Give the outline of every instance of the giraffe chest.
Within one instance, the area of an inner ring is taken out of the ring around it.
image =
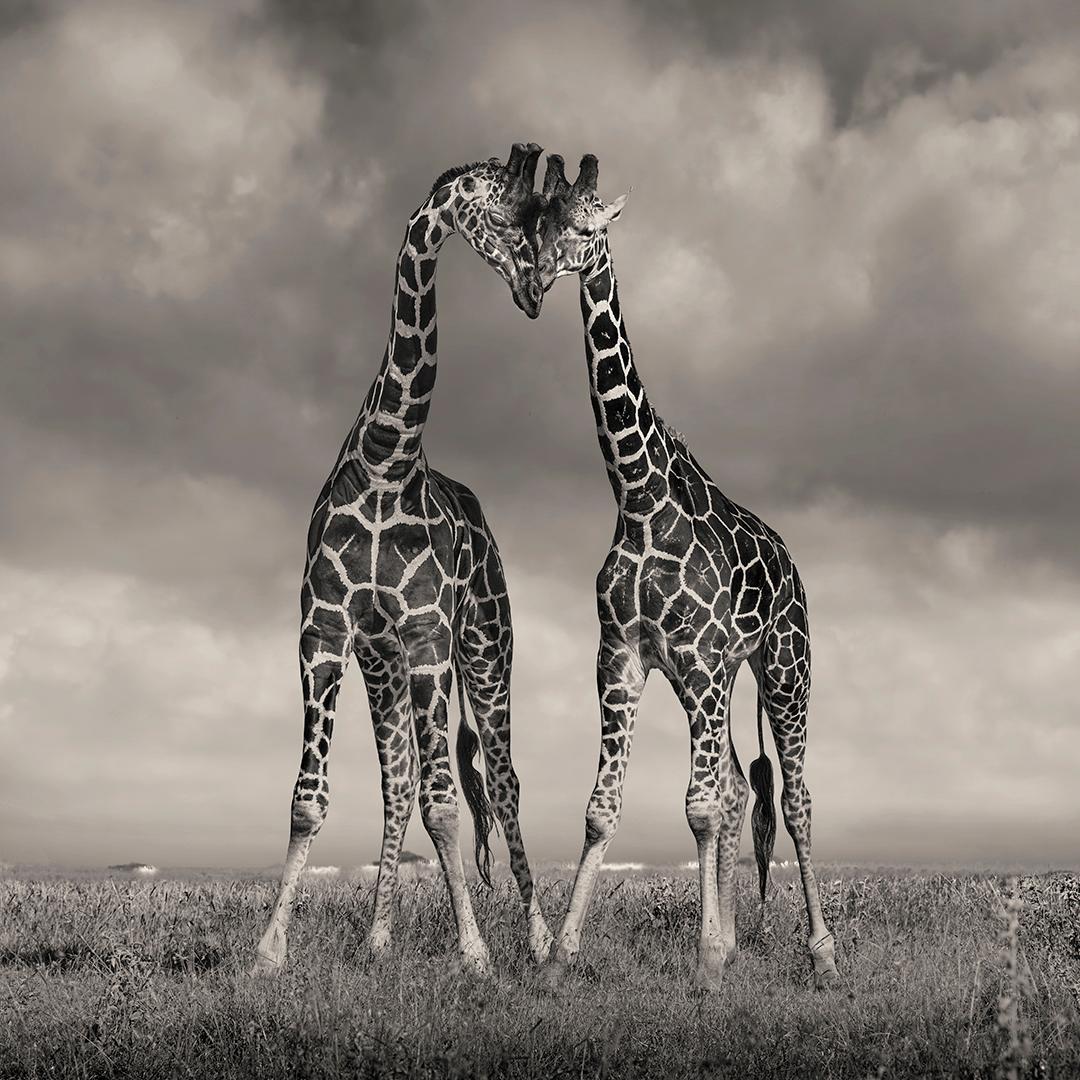
[[[650,554],[643,556],[637,591],[637,598],[641,624],[640,635],[658,666],[670,671],[680,666],[678,657],[691,657],[711,665],[721,662],[728,651],[733,637],[729,583],[724,567],[714,565],[693,545],[681,560]]]
[[[688,662],[727,666],[743,659],[758,647],[771,616],[773,592],[764,561],[741,557],[735,546],[718,542],[715,530],[702,522],[675,522],[665,519],[637,535],[629,528],[609,556],[597,581],[602,620],[606,615],[631,637],[638,640],[653,665],[672,672]]]
[[[315,597],[325,605],[344,608],[355,633],[373,634],[387,622],[396,623],[416,612],[447,613],[454,611],[462,583],[471,573],[471,546],[469,532],[457,515],[423,485],[407,491],[383,490],[362,492],[346,499],[338,497],[333,501],[323,523],[320,540],[309,573]]]
[[[768,604],[760,590],[749,588],[730,567],[709,564],[705,570],[696,567],[692,556],[677,570],[647,558],[643,562],[638,592],[640,619],[640,639],[646,643],[656,665],[670,672],[681,670],[688,664],[701,664],[708,668],[728,667],[752,654],[761,643],[768,620]]]
[[[444,582],[453,581],[458,575],[458,556],[460,548],[454,529],[445,521],[436,522],[391,524],[377,531],[373,540],[372,581],[379,590],[408,597],[414,594],[436,594],[441,591]]]

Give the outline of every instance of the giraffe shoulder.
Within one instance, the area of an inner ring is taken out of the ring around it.
[[[440,501],[445,513],[460,528],[469,529],[473,535],[474,547],[478,550],[482,547],[497,552],[498,548],[477,496],[467,485],[434,470],[430,470],[430,479],[432,486],[439,494]]]

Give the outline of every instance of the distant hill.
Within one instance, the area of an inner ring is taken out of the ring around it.
[[[148,864],[136,862],[121,864],[115,864],[108,867],[109,870],[125,872],[156,873],[158,868]]]
[[[399,860],[399,864],[403,866],[426,867],[433,865],[433,860],[416,854],[408,850],[404,850],[400,853]],[[379,861],[375,860],[365,865],[369,867],[378,867]]]

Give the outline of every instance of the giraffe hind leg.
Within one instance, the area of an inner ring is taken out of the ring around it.
[[[512,643],[508,605],[492,602],[469,605],[461,626],[457,646],[459,654],[462,681],[477,724],[486,768],[488,795],[495,815],[502,827],[508,848],[511,870],[515,878],[526,914],[530,952],[537,963],[543,963],[549,957],[553,940],[537,896],[519,824],[520,784],[511,760],[510,682]]]
[[[778,754],[782,779],[781,806],[786,828],[794,843],[799,864],[809,924],[808,944],[813,964],[815,985],[822,989],[839,980],[834,955],[834,939],[824,920],[817,881],[811,857],[811,798],[804,779],[804,769],[810,677],[810,651],[804,611],[800,609],[779,621],[768,634],[755,667],[765,712],[768,717]]]

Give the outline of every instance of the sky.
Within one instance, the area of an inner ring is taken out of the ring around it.
[[[815,657],[807,765],[818,860],[862,863],[1075,864],[1080,801],[1076,674],[1080,667],[1080,442],[1075,421],[1080,393],[1080,10],[1072,3],[913,0],[723,3],[320,2],[75,0],[3,5],[0,14],[0,609],[0,860],[66,865],[269,866],[283,859],[303,725],[297,663],[298,597],[309,511],[381,359],[403,226],[440,171],[533,140],[570,162],[595,152],[606,199],[633,190],[610,239],[638,367],[653,402],[729,496],[756,511],[783,534],[806,580]],[[430,462],[477,491],[504,555],[515,619],[513,738],[526,842],[534,861],[576,859],[599,749],[594,582],[616,520],[589,408],[576,282],[557,282],[535,324],[517,311],[504,284],[457,238],[442,251],[439,282],[441,368],[424,445]],[[654,673],[642,702],[614,861],[684,862],[695,854],[682,806],[690,767],[687,724],[668,685]],[[377,857],[382,822],[376,759],[362,680],[354,668],[343,686],[330,768],[332,803],[312,863],[354,865]],[[754,756],[754,690],[747,673],[737,683],[732,733],[744,761]],[[432,852],[416,813],[406,846]],[[793,855],[782,830],[776,857]]]

